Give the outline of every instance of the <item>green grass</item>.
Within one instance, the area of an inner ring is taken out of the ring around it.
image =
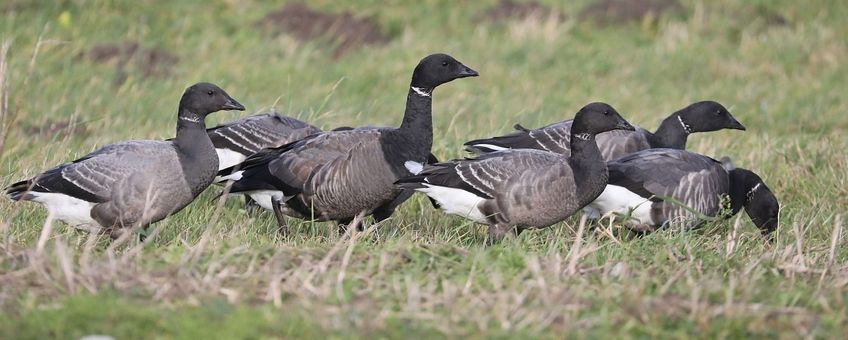
[[[491,247],[483,246],[484,228],[433,210],[425,199],[417,196],[372,232],[351,239],[338,237],[334,224],[292,221],[292,239],[278,240],[270,213],[246,218],[236,199],[217,209],[211,189],[179,214],[156,225],[160,232],[146,247],[133,243],[115,248],[57,223],[41,253],[36,248],[46,214],[37,204],[0,202],[0,338],[76,338],[88,334],[107,334],[119,338],[247,338],[564,337],[840,337],[848,328],[848,253],[842,228],[848,207],[848,99],[844,96],[848,83],[848,5],[838,1],[683,1],[683,11],[635,23],[600,25],[581,19],[579,13],[591,1],[547,2],[567,16],[566,21],[475,22],[473,18],[496,1],[465,2],[445,1],[314,1],[312,7],[333,12],[349,11],[374,18],[393,39],[384,46],[360,48],[336,59],[327,41],[299,42],[288,36],[273,37],[254,24],[278,5],[255,1],[179,2],[154,6],[134,1],[8,1],[0,5],[0,40],[10,43],[6,81],[8,109],[2,112],[0,182],[3,186],[117,140],[171,138],[179,95],[186,86],[201,80],[216,82],[249,108],[247,114],[275,108],[327,128],[343,125],[398,125],[412,68],[426,54],[445,51],[481,73],[481,77],[456,81],[439,88],[434,97],[435,154],[443,159],[463,156],[460,145],[465,140],[504,133],[516,122],[532,127],[571,117],[585,103],[601,100],[613,104],[629,121],[652,130],[666,114],[697,100],[713,99],[723,103],[749,130],[693,135],[688,148],[715,157],[730,155],[737,165],[757,171],[781,200],[781,221],[774,242],[765,243],[747,217],[711,224],[692,232],[663,231],[641,238],[628,237],[616,226],[591,226],[577,239],[578,217]],[[140,67],[93,63],[77,56],[97,44],[127,41],[171,52],[181,59],[165,77],[145,77]],[[33,127],[71,121],[82,127],[38,134]],[[211,116],[210,124],[235,118],[236,112]],[[778,14],[787,19],[787,25],[769,24],[767,17]]]

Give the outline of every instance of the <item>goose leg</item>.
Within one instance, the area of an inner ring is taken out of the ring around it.
[[[282,206],[283,202],[278,199],[272,198],[272,206],[274,213],[276,219],[278,224],[278,233],[282,236],[288,236],[288,227],[284,219],[284,215],[282,212]]]
[[[257,210],[258,204],[248,195],[244,195],[245,204],[244,205],[245,212],[246,212],[248,216],[253,217],[255,214]]]
[[[338,231],[339,235],[343,235],[347,232],[348,228],[348,227],[353,220],[353,218],[349,218],[347,219],[339,220],[337,221],[338,225]]]
[[[487,245],[492,245],[501,242],[503,238],[511,234],[514,235],[517,229],[505,223],[495,223],[497,224],[490,225],[488,230],[486,242]]]
[[[140,228],[139,237],[139,242],[144,242],[146,239],[150,231],[150,224],[146,224]]]

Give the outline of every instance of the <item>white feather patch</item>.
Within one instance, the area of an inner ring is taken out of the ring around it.
[[[607,185],[601,195],[594,201],[587,206],[584,210],[590,217],[599,218],[612,212],[616,212],[625,215],[630,214],[630,219],[627,224],[655,225],[656,224],[651,215],[651,201],[634,193],[623,187],[612,185]]]
[[[474,194],[460,189],[440,186],[425,183],[421,183],[427,187],[416,189],[416,190],[423,193],[437,201],[444,212],[448,214],[452,214],[473,220],[480,223],[485,223],[485,216],[480,210],[478,206],[485,199]]]
[[[284,195],[282,191],[266,190],[257,190],[259,191],[242,192],[236,194],[246,194],[252,198],[259,206],[265,209],[273,211],[272,200],[273,199],[281,200],[286,201],[287,199]]]
[[[489,144],[475,144],[471,146],[478,149],[488,149],[492,151],[496,151],[507,150],[507,148],[495,145]]]
[[[247,156],[235,151],[229,149],[223,148],[216,148],[215,150],[219,160],[219,165],[218,169],[220,170],[234,166],[241,163],[245,160]]]
[[[32,201],[42,204],[53,218],[57,219],[75,228],[85,230],[91,232],[96,232],[101,229],[100,225],[91,217],[91,210],[96,204],[67,195],[58,193],[48,193],[31,191],[27,193],[33,196]]]
[[[423,164],[418,162],[412,161],[406,161],[404,164],[405,168],[409,171],[414,175],[416,175],[423,171]]]

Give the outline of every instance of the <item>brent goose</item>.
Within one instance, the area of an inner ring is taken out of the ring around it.
[[[392,184],[401,177],[420,172],[428,158],[433,141],[432,120],[432,95],[435,88],[454,79],[477,76],[478,73],[446,54],[433,54],[422,59],[414,70],[407,98],[406,110],[399,128],[381,128],[367,127],[344,131],[332,131],[312,135],[304,139],[278,148],[266,149],[248,158],[242,165],[243,171],[232,186],[230,194],[247,193],[261,206],[275,211],[281,232],[287,232],[282,215],[321,221],[337,220],[341,226],[349,224],[356,216],[379,212],[377,218],[387,218],[398,204],[394,199],[403,193]]]
[[[625,223],[628,227],[641,232],[650,231],[669,223],[681,226],[686,229],[697,227],[703,222],[702,216],[716,217],[725,207],[730,209],[728,217],[735,215],[744,207],[748,215],[763,234],[769,234],[777,227],[779,207],[777,199],[759,176],[749,170],[737,168],[729,170],[720,162],[703,155],[676,149],[651,149],[634,153],[608,163],[609,173],[609,182],[602,194],[586,208],[589,216],[597,218],[610,212],[629,217]],[[722,206],[725,196],[729,196],[730,207]]]
[[[595,199],[603,190],[607,182],[606,163],[602,157],[595,141],[596,134],[616,129],[633,130],[632,126],[610,105],[603,103],[589,103],[576,114],[570,140],[570,149],[574,151],[570,157],[556,153],[531,149],[516,149],[493,152],[470,159],[450,161],[426,167],[421,173],[398,181],[400,187],[415,189],[433,198],[446,213],[459,215],[488,225],[488,242],[498,241],[508,234],[528,228],[546,227],[565,219]]]
[[[119,236],[121,229],[138,225],[145,226],[177,212],[187,205],[213,181],[218,168],[218,159],[211,141],[206,133],[205,119],[208,114],[222,110],[244,110],[243,106],[217,86],[209,83],[198,83],[186,89],[179,103],[176,137],[171,141],[156,141],[144,140],[119,142],[105,146],[75,161],[58,166],[29,179],[15,183],[5,189],[6,194],[15,201],[28,200],[40,203],[48,209],[48,218],[56,218],[74,227],[94,232],[100,231],[109,232],[113,238]]]
[[[745,130],[744,126],[735,119],[723,105],[713,101],[701,101],[690,105],[672,114],[663,121],[654,134],[637,126],[635,131],[627,131],[617,130],[599,134],[596,139],[604,159],[609,161],[636,151],[653,148],[664,148],[685,149],[687,138],[690,133],[715,131],[723,129],[732,129]],[[473,140],[465,143],[466,150],[478,154],[506,149],[525,148],[545,150],[570,155],[570,129],[574,120],[565,120],[532,130],[517,124],[515,126],[516,132],[507,135],[484,139]]]

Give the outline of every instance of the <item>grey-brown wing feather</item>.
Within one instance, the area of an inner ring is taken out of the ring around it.
[[[596,142],[601,153],[605,160],[610,161],[631,153],[651,148],[648,137],[648,131],[637,127],[635,131],[617,130],[613,130],[596,135]]]
[[[396,179],[390,165],[386,163],[380,143],[381,129],[357,129],[345,131],[328,132],[309,140],[290,151],[285,153],[270,164],[273,174],[287,184],[301,189],[304,202],[311,204],[315,211],[326,219],[338,219],[351,217],[364,210],[370,211],[394,196],[396,190],[392,185]]]
[[[277,147],[301,139],[307,136],[322,131],[316,127],[294,118],[270,113],[245,117],[207,130],[215,148],[227,148],[246,155],[252,154],[264,148]]]
[[[521,149],[491,153],[473,160],[461,161],[455,169],[464,182],[494,198],[485,204],[491,210],[483,212],[510,224],[537,227],[547,226],[563,219],[578,209],[573,174],[563,155],[539,150]]]
[[[709,216],[715,215],[721,208],[721,196],[727,193],[729,188],[728,176],[721,163],[709,157],[681,150],[667,149],[649,149],[628,155],[609,163],[611,177],[609,184],[624,186],[636,193],[646,196],[638,192],[639,188],[632,188],[633,185],[638,185],[659,198],[671,197],[686,206],[669,201],[655,204],[656,212],[666,220],[681,219],[691,220],[694,215],[686,207]]]
[[[554,152],[568,156],[570,153],[570,131],[573,121],[574,120],[563,120],[565,121],[556,122],[540,128],[530,131],[529,134],[536,142],[540,147],[538,149]]]

